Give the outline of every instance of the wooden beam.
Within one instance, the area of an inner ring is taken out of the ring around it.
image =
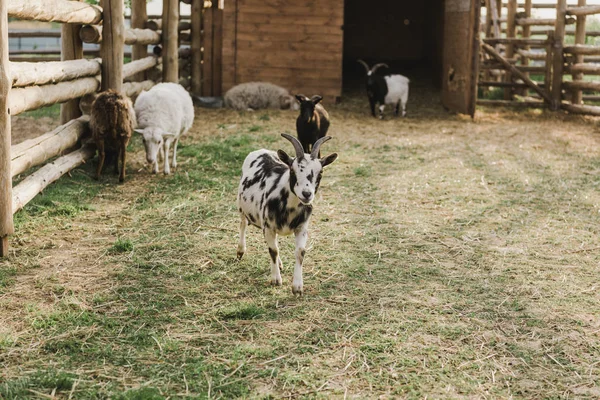
[[[213,96],[212,89],[212,69],[213,65],[212,61],[213,49],[213,14],[214,9],[211,8],[204,10],[203,15],[203,60],[202,83],[202,96]]]
[[[575,75],[576,77],[585,73],[595,75],[600,75],[600,65],[596,63],[578,63],[569,65],[565,68],[567,72],[573,74],[573,80],[580,80],[584,77],[578,77],[578,79],[575,79]]]
[[[61,38],[61,29],[41,29],[39,30],[11,30],[9,33],[9,38]]]
[[[547,40],[535,39],[506,38],[487,38],[482,40],[483,42],[491,45],[502,44],[512,44],[516,46],[544,47],[548,44]]]
[[[125,64],[123,67],[123,79],[131,77],[137,74],[145,71],[157,65],[161,62],[161,59],[155,56],[145,56],[147,57]]]
[[[565,89],[572,90],[587,90],[600,91],[600,81],[566,81],[568,82],[563,82],[563,85]]]
[[[516,38],[516,24],[517,0],[509,0],[507,10],[507,23],[506,34],[507,38]],[[515,48],[514,43],[510,42],[506,44],[505,53],[505,57],[508,59],[513,59],[515,52]],[[512,100],[513,95],[512,88],[508,87],[504,89],[504,100]],[[512,75],[509,69],[504,77],[504,82],[512,82]]]
[[[163,71],[163,82],[178,82],[178,33],[179,11],[179,0],[163,0],[163,13],[162,20],[164,25],[162,32]]]
[[[121,92],[123,77],[122,78],[124,39],[123,40],[124,31],[123,0],[100,0],[104,10],[103,31],[103,40],[100,47],[100,52],[102,60],[102,71],[101,90],[104,91],[110,89]]]
[[[125,29],[123,34],[124,36],[124,44],[129,45],[140,45],[144,46],[156,44],[161,44],[161,35],[155,31],[148,29]],[[97,44],[102,43],[103,39],[102,32],[102,26],[98,25],[84,25],[81,30],[80,35],[82,41],[86,43],[92,43]],[[146,52],[147,55],[147,49],[143,48]]]
[[[566,103],[562,103],[561,108],[571,113],[584,114],[589,115],[600,116],[600,107],[596,106],[576,105]]]
[[[131,0],[131,28],[136,29],[140,29],[145,28],[145,24],[147,20],[147,7],[146,0]],[[147,57],[148,49],[148,45],[146,44],[139,43],[132,46],[132,60],[135,61]],[[144,80],[146,76],[145,72],[141,71],[134,75],[132,79],[139,81]],[[161,40],[159,35],[159,42]]]
[[[79,32],[81,28],[81,24],[63,24],[61,28],[62,32],[61,43],[61,61],[65,61],[78,60],[83,58],[83,44],[79,36]],[[82,115],[79,106],[79,99],[72,99],[60,105],[60,120],[62,125],[69,121]]]
[[[58,83],[40,86],[33,86],[22,88],[16,88],[11,91],[9,96],[11,112],[12,115],[16,115],[26,111],[57,103],[61,103],[66,101],[84,96],[86,94],[96,92],[99,87],[98,79],[91,77]]]
[[[585,30],[586,26],[586,14],[582,15],[578,15],[577,20],[575,32],[575,45],[585,45],[586,34]],[[582,93],[580,90],[572,91],[572,96],[571,100],[573,104],[581,104],[583,101],[582,97]],[[583,80],[583,73],[575,69],[572,73],[572,81]],[[583,63],[584,56],[580,54],[575,55],[575,64],[579,64]],[[578,7],[586,7],[586,0],[578,0]]]
[[[586,6],[585,4],[581,5],[578,1],[578,6],[576,7],[570,7],[566,10],[566,14],[574,16],[583,17],[588,16],[586,15],[600,14],[600,5],[592,5]]]
[[[517,101],[495,100],[488,100],[482,99],[477,101],[477,105],[484,106],[498,106],[509,107],[530,108],[543,108],[547,105],[541,101]]]
[[[84,147],[58,159],[46,165],[27,177],[13,188],[12,204],[13,214],[21,209],[38,194],[49,185],[58,179],[62,176],[94,156],[96,151],[95,146],[84,146]]]
[[[33,20],[45,22],[54,22],[84,24],[98,24],[102,19],[102,8],[88,4],[84,2],[61,0],[10,0],[8,3],[8,13],[10,17],[26,20]]]
[[[577,55],[600,55],[600,46],[586,45],[577,45],[573,46],[565,46],[563,50],[566,53]]]
[[[552,99],[551,97],[534,82],[522,72],[516,68],[508,62],[492,47],[482,42],[482,48],[491,55],[495,58],[507,69],[513,74],[519,78],[525,83],[529,85],[531,89],[537,93],[546,101],[550,104]]]
[[[552,67],[553,71],[552,80],[552,109],[557,111],[560,107],[562,96],[562,85],[564,61],[563,46],[565,34],[565,24],[566,16],[567,0],[557,0],[557,7],[556,11],[557,15],[556,20],[554,37],[555,41],[553,48],[553,63]]]
[[[58,127],[52,131],[32,139],[27,140],[11,147],[11,175],[14,177],[33,167],[41,164],[49,159],[54,157],[73,147],[88,130],[88,125],[89,117],[82,116]]]
[[[12,81],[12,87],[22,87],[34,85],[42,85],[72,80],[84,77],[97,76],[101,71],[101,64],[100,59],[81,59],[81,60],[46,62],[10,62]]]
[[[191,66],[191,92],[195,95],[201,95],[202,81],[202,30],[203,6],[204,0],[193,0],[191,12]]]
[[[8,10],[6,1],[0,1],[0,257],[8,256],[9,248],[8,236],[14,233],[12,202],[12,182],[10,166],[11,136],[11,114],[9,97],[11,90],[11,79],[8,49],[9,45],[8,34]]]

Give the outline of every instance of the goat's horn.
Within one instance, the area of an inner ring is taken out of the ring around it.
[[[316,159],[318,157],[320,146],[325,142],[331,139],[333,137],[329,136],[325,136],[317,140],[314,144],[312,149],[311,156],[312,159]]]
[[[297,159],[300,159],[304,157],[304,151],[302,146],[298,139],[288,134],[282,132],[281,136],[285,138],[291,142],[294,147],[296,154]]]
[[[383,63],[379,63],[377,64],[376,64],[372,67],[370,72],[372,73],[376,73],[375,72],[378,68],[383,67],[389,68],[389,66],[387,64]]]
[[[370,72],[370,68],[369,68],[368,64],[361,59],[358,59],[357,62],[363,65],[365,68],[367,75]]]

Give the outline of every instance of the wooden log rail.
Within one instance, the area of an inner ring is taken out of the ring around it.
[[[573,46],[565,46],[563,50],[565,54],[566,53],[576,55],[600,55],[600,46],[584,45],[575,45]]]
[[[600,81],[585,81],[579,80],[577,81],[569,81],[563,82],[563,87],[568,90],[585,90],[600,91]]]
[[[20,210],[38,194],[49,185],[71,170],[84,163],[95,155],[96,150],[94,146],[87,145],[46,165],[26,178],[13,188],[12,203],[12,212],[14,213]]]
[[[510,38],[483,38],[483,43],[491,45],[502,44],[512,44],[516,46],[544,47],[548,44],[548,39],[532,39]]]
[[[14,226],[12,214],[12,180],[10,174],[11,125],[10,104],[9,98],[11,90],[10,73],[10,67],[8,47],[8,13],[6,1],[0,1],[0,257],[4,257],[8,255],[9,251],[9,245],[8,236],[14,233]]]
[[[595,75],[600,75],[600,65],[593,63],[576,63],[574,64],[568,65],[565,67],[565,71],[572,74],[575,73],[579,73]]]
[[[33,20],[47,22],[55,22],[81,24],[98,24],[102,19],[102,8],[82,2],[77,2],[65,0],[10,0],[8,3],[8,15],[15,18],[27,20]]]
[[[101,64],[101,59],[95,59],[89,60],[84,59],[79,60],[52,62],[11,62],[12,87],[23,87],[35,85],[42,85],[72,80],[84,77],[96,76],[100,74]]]
[[[600,14],[600,5],[589,5],[585,6],[576,6],[578,7],[572,6],[567,8],[566,13],[567,15],[576,16],[585,16],[589,15]]]
[[[11,147],[11,175],[14,177],[24,172],[30,168],[41,164],[49,159],[54,157],[71,148],[76,144],[87,131],[89,118],[86,116],[82,116],[56,128],[52,131],[35,138],[20,143]]]
[[[144,26],[146,29],[150,29],[156,31],[158,31],[162,29],[162,19],[156,19],[152,20],[149,20],[145,22]],[[192,25],[190,21],[184,21],[180,20],[178,24],[178,29],[179,31],[183,31],[190,30]]]
[[[142,45],[155,45],[161,43],[161,35],[153,30],[147,29],[126,29],[124,32],[124,44],[129,45],[139,44]],[[98,25],[84,25],[80,32],[80,37],[83,42],[97,44],[102,43],[102,27]]]
[[[128,78],[136,74],[147,70],[160,64],[162,60],[158,57],[154,56],[147,56],[147,57],[128,63],[123,66],[123,79]]]
[[[547,19],[527,18],[519,18],[516,20],[516,24],[522,26],[554,26],[556,22],[556,19]],[[573,18],[567,18],[565,22],[566,24],[571,25],[576,23],[576,20]]]
[[[57,29],[53,29],[51,30],[13,30],[9,31],[9,38],[61,38],[61,30]]]
[[[10,94],[9,99],[11,115],[17,115],[25,111],[31,110],[54,104],[68,101],[97,91],[100,86],[98,79],[91,77],[39,86],[33,86],[13,89]]]
[[[531,8],[544,9],[552,9],[556,8],[556,4],[552,3],[533,3]],[[525,7],[525,3],[518,3],[518,7],[520,8],[524,8]],[[502,3],[502,7],[507,7],[508,3]]]

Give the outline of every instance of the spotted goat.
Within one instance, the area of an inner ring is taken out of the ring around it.
[[[376,64],[371,68],[362,60],[357,60],[360,64],[364,66],[366,71],[366,87],[372,116],[376,118],[375,109],[376,104],[379,103],[379,119],[383,119],[386,104],[392,104],[395,108],[395,115],[398,116],[400,111],[400,106],[402,109],[402,116],[406,117],[406,105],[408,100],[410,80],[403,75],[395,74],[387,74],[382,76],[374,73],[380,68],[383,67],[389,68],[387,64],[381,63]]]
[[[238,193],[238,205],[241,219],[239,244],[237,250],[238,259],[241,259],[246,250],[245,232],[249,223],[262,230],[269,249],[271,260],[271,285],[282,285],[281,271],[282,263],[279,254],[277,235],[295,235],[295,265],[292,284],[293,295],[303,295],[302,267],[308,235],[308,222],[313,209],[313,201],[319,187],[324,167],[334,162],[338,155],[334,153],[322,158],[318,158],[319,150],[322,144],[332,137],[326,136],[316,141],[310,154],[304,153],[302,145],[295,137],[287,134],[281,134],[294,145],[296,157],[292,158],[284,150],[272,151],[263,149],[252,152],[247,156],[243,164]]]

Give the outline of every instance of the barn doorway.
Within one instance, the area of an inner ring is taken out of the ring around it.
[[[475,101],[473,79],[476,79],[477,61],[475,55],[476,27],[478,27],[479,9],[479,0],[431,0],[419,1],[381,0],[370,5],[358,0],[344,0],[343,93],[348,94],[364,89],[365,69],[355,60],[363,59],[370,65],[381,62],[388,64],[390,72],[404,75],[411,79],[411,93],[414,89],[423,90],[443,100],[445,106],[455,111],[473,113]],[[462,80],[460,85],[449,86],[448,79],[454,79],[454,72]],[[453,71],[452,76],[447,76],[449,68]]]

